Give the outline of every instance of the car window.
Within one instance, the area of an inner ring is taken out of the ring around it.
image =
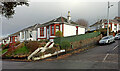
[[[109,39],[109,37],[103,37],[102,39],[104,40],[105,39]]]

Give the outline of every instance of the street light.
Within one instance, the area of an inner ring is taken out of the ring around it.
[[[113,6],[114,5],[110,5],[109,1],[108,3],[108,6],[107,17],[108,18],[107,23],[107,36],[109,36],[109,8]]]

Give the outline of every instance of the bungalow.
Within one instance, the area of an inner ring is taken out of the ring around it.
[[[57,18],[43,24],[37,27],[38,28],[37,31],[38,35],[37,33],[37,39],[38,41],[42,39],[47,39],[51,41],[55,41],[53,39],[56,37],[55,34],[57,31],[61,31],[63,36],[65,37],[74,35],[85,34],[85,27],[79,25],[72,21],[71,22],[70,10],[68,13],[67,20],[66,18],[61,16]]]
[[[20,36],[19,34],[19,41],[22,41],[20,42],[25,41],[30,41],[28,40],[32,41],[36,41],[37,39],[37,31],[36,30],[37,26],[41,25],[40,24],[36,24],[32,26],[31,26],[20,31],[19,32]]]
[[[114,20],[109,20],[109,27],[110,31],[113,32],[117,33],[120,29],[120,24],[117,20],[113,19]],[[106,19],[102,19],[98,21],[94,24],[89,27],[96,27],[96,29],[105,28],[107,28],[108,27],[107,24],[108,24]]]

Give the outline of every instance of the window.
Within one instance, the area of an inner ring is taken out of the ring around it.
[[[56,32],[61,30],[58,29],[60,29],[59,25],[56,25]]]
[[[24,39],[24,30],[22,33],[22,39]]]
[[[114,24],[114,30],[117,30],[117,26],[118,25]]]
[[[44,27],[43,27],[41,28],[40,29],[40,36],[44,36]]]
[[[54,25],[52,25],[52,29],[50,30],[52,30],[51,35],[54,35]]]
[[[32,31],[30,31],[30,38],[32,38]]]

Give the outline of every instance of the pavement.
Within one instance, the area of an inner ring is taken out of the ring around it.
[[[120,43],[120,40],[115,41],[117,42],[107,45],[99,45],[94,48],[88,50],[80,53],[78,54],[73,54],[73,55],[63,59],[51,61],[43,61],[29,62],[25,62],[9,61],[3,61],[2,64],[2,68],[5,69],[118,69],[118,49],[119,51],[118,46],[119,48],[118,43],[119,41]]]

